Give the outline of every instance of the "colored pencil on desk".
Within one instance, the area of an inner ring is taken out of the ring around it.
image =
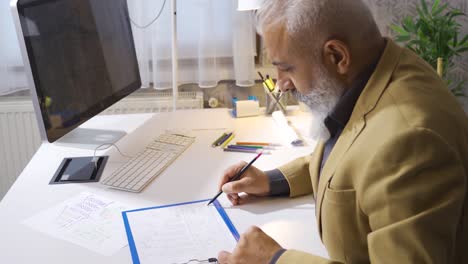
[[[253,148],[249,146],[244,146],[232,145],[228,145],[227,148],[232,149],[237,149],[254,150],[263,149],[263,147],[259,148]]]
[[[262,146],[254,145],[249,145],[235,144],[234,146],[246,147],[251,148],[257,148],[270,149],[274,149],[281,146],[277,145],[266,145]]]
[[[266,151],[261,149],[240,149],[224,148],[223,151],[227,152],[231,152],[248,153],[253,153],[253,154],[262,152],[263,154],[268,155],[272,153],[270,151]]]
[[[249,150],[247,149],[237,149],[227,148],[222,149],[226,152],[234,152],[251,153],[258,153],[262,152],[262,150],[254,149]]]
[[[279,144],[264,142],[236,142],[236,145],[246,145],[263,146],[282,146]]]
[[[228,145],[227,148],[238,149],[256,149],[271,150],[275,150],[276,148],[277,147],[269,146],[259,146],[241,145]]]
[[[231,133],[227,133],[219,142],[217,142],[216,146],[220,146],[221,145],[232,135],[232,131]]]
[[[258,146],[242,145],[229,145],[226,147],[236,149],[264,149],[265,146]]]
[[[214,147],[218,146],[218,143],[228,134],[224,133],[222,135],[212,143],[212,147]]]
[[[232,134],[222,143],[221,148],[225,148],[230,142],[234,137],[235,136],[234,133],[230,133]]]

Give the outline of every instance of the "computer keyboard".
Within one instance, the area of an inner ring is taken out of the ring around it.
[[[181,154],[196,140],[192,137],[176,134],[163,134],[146,146],[146,148],[120,167],[110,176],[104,179],[101,183],[107,186],[125,191],[136,192],[140,192]]]

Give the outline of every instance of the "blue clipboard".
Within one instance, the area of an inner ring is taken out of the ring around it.
[[[151,207],[138,209],[123,211],[122,214],[123,219],[132,258],[134,264],[140,264],[140,259],[139,261],[138,253],[135,242],[133,237],[131,228],[128,219],[127,214],[142,211],[156,209],[171,207],[180,206],[189,204],[202,203],[207,202],[211,199],[205,199],[207,200],[202,200],[182,203]],[[228,216],[224,209],[216,199],[213,204],[217,210],[224,222],[226,224],[234,238],[239,242],[240,236],[237,230]]]

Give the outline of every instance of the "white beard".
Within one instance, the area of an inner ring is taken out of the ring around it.
[[[323,68],[319,68],[319,77],[308,94],[304,95],[299,93],[297,90],[293,90],[293,94],[297,99],[299,101],[304,103],[310,110],[313,116],[309,136],[313,139],[319,141],[325,141],[330,138],[330,134],[324,123],[325,119],[336,106],[344,91],[344,88],[342,84],[329,76]]]

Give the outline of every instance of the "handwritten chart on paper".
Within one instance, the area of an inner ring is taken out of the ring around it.
[[[135,261],[135,252],[133,252],[134,263],[185,263],[191,259],[206,259],[214,257],[222,250],[233,250],[236,244],[236,241],[233,235],[214,206],[206,206],[206,202],[202,203],[185,204],[182,206],[175,206],[137,211],[131,213],[127,213],[128,220],[138,256]]]
[[[57,238],[70,242],[104,255],[109,256],[113,254],[123,247],[127,245],[127,241],[121,216],[121,212],[127,209],[126,207],[109,199],[85,192],[73,198],[69,199],[54,207],[46,210],[24,221],[24,224],[36,230]]]

